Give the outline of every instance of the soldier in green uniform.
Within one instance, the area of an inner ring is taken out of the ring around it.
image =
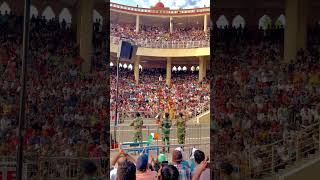
[[[135,131],[134,134],[134,142],[142,142],[142,133],[143,121],[141,117],[140,118],[140,113],[137,113],[136,116],[137,116],[135,120],[129,125],[132,126],[133,126]]]
[[[180,144],[184,144],[185,142],[186,127],[186,123],[184,119],[183,118],[183,114],[181,113],[179,113],[180,118],[175,122],[175,126],[177,126],[177,135],[178,143]]]
[[[162,140],[164,143],[164,145],[170,145],[169,136],[170,138],[170,132],[171,124],[169,118],[169,113],[165,113],[165,117],[161,123],[162,133]],[[164,146],[163,151],[165,151],[165,147]],[[169,149],[170,149],[168,146],[168,151],[169,153]]]

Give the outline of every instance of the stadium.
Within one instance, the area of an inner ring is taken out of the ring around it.
[[[248,0],[240,1],[227,0],[223,1],[216,1],[213,23],[213,35],[216,48],[214,64],[214,81],[213,85],[214,107],[213,117],[211,121],[214,131],[212,138],[215,170],[214,179],[228,178],[237,179],[308,179],[312,180],[319,179],[319,150],[320,146],[319,125],[319,115],[320,111],[319,96],[320,79],[319,72],[319,10],[320,6],[319,1],[311,0],[258,0],[254,1]]]
[[[20,179],[16,169],[19,165],[16,155],[20,152],[17,147],[19,143],[18,130],[18,125],[20,121],[19,104],[20,94],[23,90],[21,82],[23,54],[26,54],[26,80],[25,117],[22,134],[23,138],[22,146],[23,152],[22,166],[23,175],[22,179],[35,180],[44,179],[48,180],[59,179],[79,179],[95,172],[100,178],[107,174],[106,155],[108,151],[107,143],[102,127],[107,116],[105,110],[108,104],[104,93],[108,87],[107,83],[106,72],[108,66],[104,66],[105,46],[103,29],[108,21],[105,17],[105,2],[101,0],[90,1],[84,0],[62,0],[58,1],[52,0],[45,1],[41,0],[33,0],[30,8],[29,33],[24,32],[24,16],[24,1],[16,0],[5,1],[1,0],[0,5],[0,179],[6,180],[13,179]],[[29,34],[29,48],[24,50],[23,36]],[[96,169],[92,164],[85,162],[89,159],[95,159]]]
[[[210,69],[210,7],[186,9],[171,9],[160,2],[151,7],[145,8],[114,3],[110,3],[110,65],[111,69],[110,84],[111,88],[110,111],[111,118],[110,125],[110,140],[112,148],[110,152],[112,168],[110,178],[114,179],[120,173],[124,173],[122,169],[130,169],[128,164],[117,162],[119,156],[125,154],[128,163],[133,162],[137,167],[137,179],[146,176],[151,179],[157,178],[152,173],[161,173],[158,166],[169,167],[164,165],[163,157],[169,164],[174,164],[178,169],[181,177],[186,176],[185,179],[191,179],[191,170],[184,171],[181,164],[176,164],[176,153],[181,153],[185,162],[194,161],[191,155],[197,148],[196,154],[201,150],[209,159],[210,153],[210,88],[207,73]],[[120,40],[129,42],[136,47],[135,53],[131,59],[125,58],[118,59],[119,44]],[[138,170],[144,155],[137,155],[143,153],[153,160],[150,168],[142,172]],[[182,118],[184,122],[182,133],[180,125],[174,126]],[[166,121],[171,125],[164,130]],[[210,178],[210,172],[207,168],[207,177]],[[180,135],[183,136],[181,141]]]

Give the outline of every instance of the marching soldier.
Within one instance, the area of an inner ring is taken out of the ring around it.
[[[184,144],[185,142],[186,127],[186,123],[184,118],[183,120],[183,114],[181,113],[179,113],[180,118],[175,122],[175,126],[177,126],[177,135],[178,143],[180,144]]]
[[[141,117],[140,118],[140,113],[137,113],[136,116],[137,116],[135,120],[129,125],[132,126],[133,126],[135,131],[134,134],[134,142],[142,142],[142,133],[143,121]]]
[[[169,136],[170,138],[170,132],[171,124],[169,118],[169,113],[165,113],[165,117],[161,123],[162,133],[162,139],[164,143],[164,145],[170,145]],[[165,151],[165,147],[164,146],[163,151]],[[169,146],[168,148],[168,153],[169,151]]]

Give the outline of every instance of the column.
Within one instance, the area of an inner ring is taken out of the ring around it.
[[[138,15],[136,15],[136,32],[139,32],[140,26],[140,16]]]
[[[170,33],[174,32],[173,31],[173,17],[170,17]]]
[[[296,58],[297,51],[301,48],[305,49],[306,45],[307,33],[307,15],[308,1],[302,0],[286,0],[286,8],[285,12],[286,20],[285,34],[284,45],[284,61],[288,63]]]
[[[204,15],[204,32],[207,32],[207,15]]]
[[[204,66],[205,63],[204,58],[205,57],[201,56],[199,58],[199,82],[201,82],[203,80],[204,76],[205,64]]]
[[[206,76],[207,68],[207,61],[203,56],[203,78],[207,77]]]
[[[142,56],[136,56],[136,58],[134,62],[134,76],[136,84],[139,84],[139,72],[140,58]]]
[[[93,1],[83,0],[79,0],[78,2],[77,15],[78,13],[77,22],[77,40],[79,47],[79,51],[80,56],[84,61],[81,67],[82,72],[89,72],[91,68],[92,47],[92,43],[93,23]]]
[[[166,74],[166,83],[169,87],[171,84],[171,79],[172,65],[172,58],[170,57],[167,58]]]
[[[307,39],[307,22],[308,20],[309,0],[299,0],[299,6],[298,4],[299,9],[298,22],[297,47],[298,51],[300,49],[306,49]]]

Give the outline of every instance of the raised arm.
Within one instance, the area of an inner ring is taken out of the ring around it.
[[[207,161],[203,160],[205,161],[202,161],[200,165],[198,166],[197,167],[194,171],[192,178],[192,180],[199,180],[202,173],[206,168],[207,166]]]

